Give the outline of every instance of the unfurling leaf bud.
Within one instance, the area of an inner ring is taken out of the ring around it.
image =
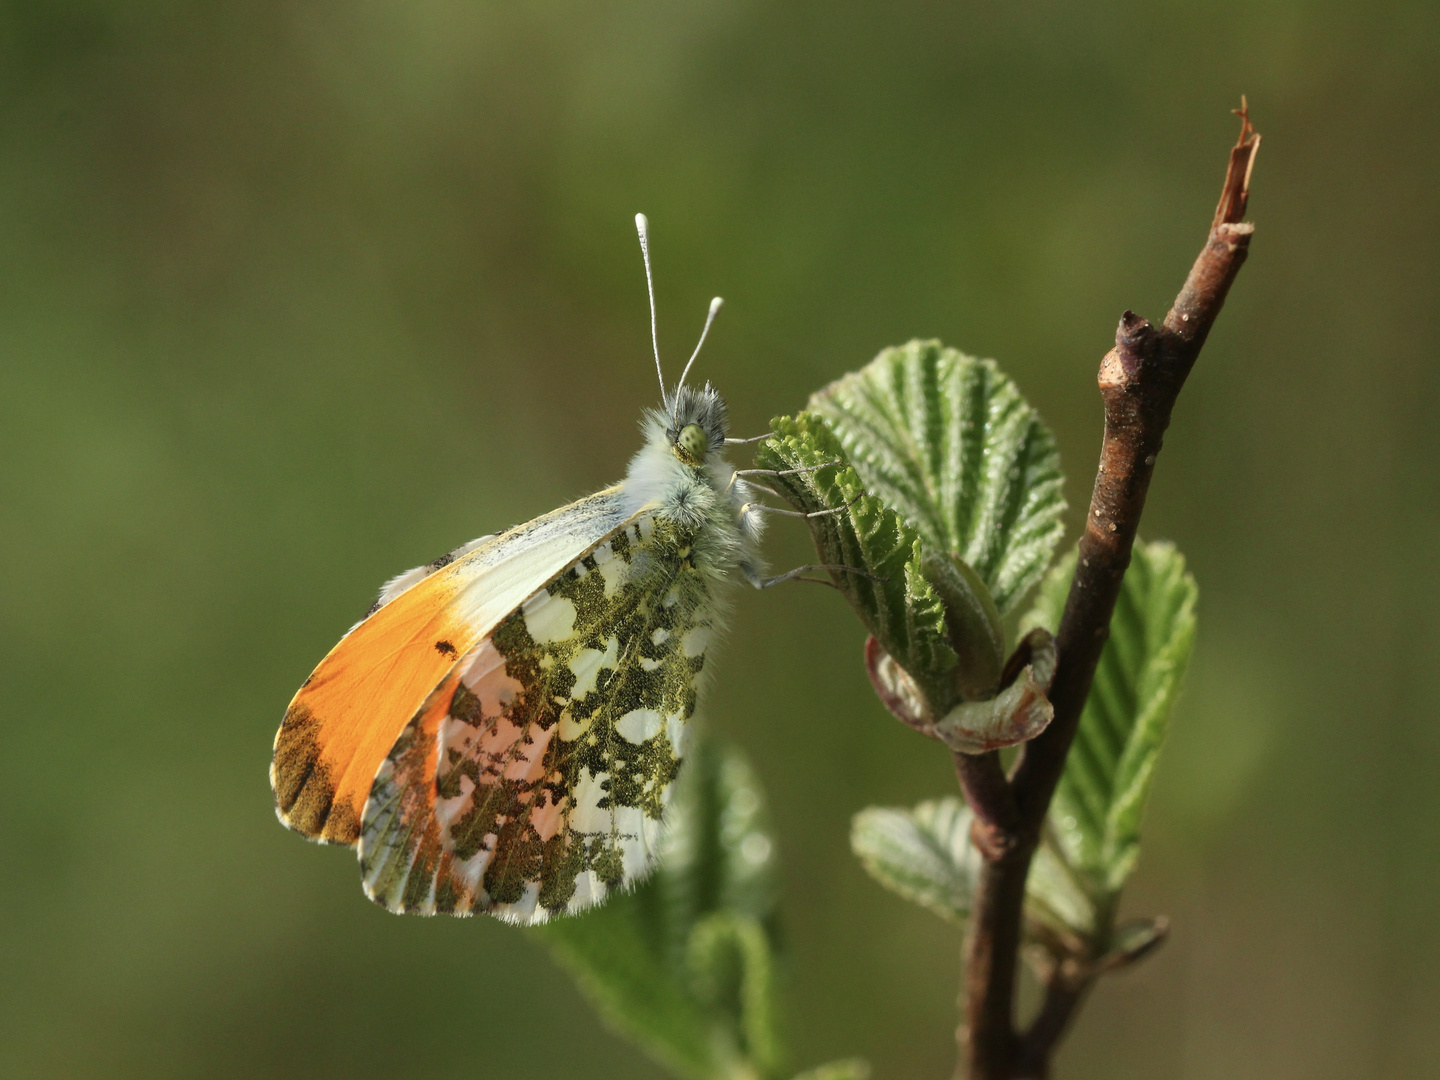
[[[1054,710],[1045,693],[1046,687],[1037,679],[1036,664],[1023,667],[1016,680],[989,701],[963,702],[934,725],[934,735],[953,750],[964,753],[977,754],[1018,744],[1030,740],[1043,731],[1053,718]]]
[[[874,637],[867,638],[865,654],[866,668],[876,693],[891,713],[915,730],[945,743],[953,751],[975,754],[1018,744],[1039,735],[1053,718],[1053,709],[1045,694],[1053,668],[1054,649],[1047,633],[1040,642],[1034,634],[1039,647],[1010,684],[988,701],[961,702],[940,720],[933,720],[923,695],[906,670],[886,653]]]
[[[961,701],[978,702],[994,697],[999,687],[1004,661],[1004,633],[999,612],[989,590],[976,572],[961,558],[953,553],[925,554],[922,565],[924,576],[944,604],[947,635],[957,658],[953,673],[953,689]]]

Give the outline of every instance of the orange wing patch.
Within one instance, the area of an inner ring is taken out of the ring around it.
[[[326,656],[291,702],[275,742],[271,779],[282,823],[321,842],[352,845],[359,839],[362,808],[376,773],[401,731],[458,660],[475,644],[481,634],[463,619],[452,602],[459,586],[455,575],[441,570],[410,587],[355,628]]]
[[[435,563],[392,579],[382,592],[379,606],[332,649],[292,700],[276,738],[271,780],[281,822],[321,842],[353,845],[359,840],[363,808],[377,771],[398,736],[455,664],[520,604],[627,521],[620,487],[603,490],[497,536],[470,543]]]

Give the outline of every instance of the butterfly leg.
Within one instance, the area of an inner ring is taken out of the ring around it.
[[[825,462],[815,465],[784,470],[758,469],[737,470],[734,475],[738,477],[744,477],[761,475],[770,476],[787,476],[817,471],[832,466],[842,466],[844,462],[837,460]]]
[[[889,578],[882,578],[860,569],[839,564],[808,564],[796,568],[783,574],[767,578],[747,573],[751,585],[759,591],[787,581],[805,581],[835,587],[834,583],[826,579],[802,577],[808,571],[821,570],[852,573],[879,583],[886,583]]]
[[[732,489],[737,479],[758,476],[788,476],[818,471],[833,466],[843,466],[845,462],[837,461],[830,461],[811,466],[785,470],[757,469],[738,470],[733,473],[726,490]],[[768,488],[761,488],[768,491]]]
[[[809,519],[841,513],[851,507],[865,496],[863,492],[842,506],[811,512],[805,512],[774,507],[761,503],[748,503],[741,507],[739,512],[742,517],[752,510],[805,519]]]

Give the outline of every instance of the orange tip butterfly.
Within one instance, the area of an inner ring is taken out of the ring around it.
[[[313,840],[357,847],[366,894],[393,912],[469,914],[482,911],[525,925],[581,910],[643,877],[654,864],[667,799],[677,775],[709,647],[724,622],[726,589],[738,576],[762,586],[758,553],[762,515],[751,485],[725,460],[726,406],[714,388],[684,385],[722,301],[713,300],[697,347],[674,389],[667,392],[660,367],[647,222],[637,215],[650,301],[652,336],[663,407],[643,415],[644,442],[620,483],[502,533],[477,539],[385,583],[373,608],[327,655],[295,695],[275,739],[271,781],[281,822]]]

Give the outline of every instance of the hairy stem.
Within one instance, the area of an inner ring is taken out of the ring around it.
[[[1090,982],[1051,984],[1039,1017],[1024,1038],[1016,1030],[1014,998],[1027,876],[1051,799],[1060,780],[1109,631],[1109,625],[1133,547],[1153,471],[1176,400],[1247,253],[1254,226],[1240,223],[1247,204],[1249,179],[1259,141],[1242,106],[1242,134],[1230,157],[1225,184],[1207,241],[1165,321],[1159,329],[1127,310],[1120,322],[1114,347],[1101,362],[1098,380],[1104,406],[1104,434],[1099,467],[1079,551],[1079,561],[1056,637],[1057,665],[1049,693],[1055,716],[1046,731],[1025,746],[1002,799],[986,766],[960,768],[962,786],[977,817],[976,837],[983,861],[966,942],[965,1026],[958,1075],[974,1080],[1008,1080],[1045,1076],[1052,1052]]]

